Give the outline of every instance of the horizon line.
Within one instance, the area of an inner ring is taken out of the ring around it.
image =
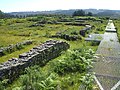
[[[5,12],[1,10],[2,12],[4,12],[4,13],[15,13],[16,12],[17,13],[17,12],[47,12],[47,11],[60,11],[60,10],[87,10],[87,9],[93,9],[94,10],[95,9],[95,10],[115,10],[115,9],[97,9],[97,8],[86,8],[86,9],[55,9],[55,10],[39,10],[39,11],[38,10],[29,10],[29,11],[11,11],[11,12]],[[116,10],[117,10],[117,9]]]

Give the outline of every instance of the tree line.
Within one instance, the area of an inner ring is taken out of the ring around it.
[[[12,15],[5,13],[0,10],[0,19],[6,18],[10,18],[15,16],[13,15]]]
[[[31,15],[33,14],[29,15],[13,15],[6,13],[5,13],[0,10],[0,19],[5,18],[24,18],[26,17],[37,16],[41,14]],[[91,12],[86,13],[84,10],[75,10],[77,11],[73,12],[72,16],[93,16],[93,13]]]
[[[73,16],[93,16],[93,13],[91,12],[86,13],[84,10],[76,10],[73,14]]]

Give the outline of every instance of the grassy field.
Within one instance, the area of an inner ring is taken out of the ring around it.
[[[88,42],[84,41],[84,39],[85,37],[80,36],[82,37],[82,40],[72,41],[67,41],[63,39],[57,38],[50,38],[51,36],[56,34],[56,33],[65,31],[67,31],[63,33],[70,35],[73,32],[77,32],[79,35],[79,31],[86,27],[84,26],[66,25],[66,18],[72,23],[79,23],[90,24],[92,27],[94,24],[94,28],[88,32],[86,34],[86,38],[89,34],[94,33],[100,34],[104,33],[105,27],[107,25],[107,21],[105,20],[99,21],[99,18],[93,17],[95,20],[84,20],[84,22],[77,22],[74,20],[81,18],[90,18],[88,17],[72,17],[66,16],[68,17],[62,17],[62,19],[60,19],[56,16],[57,17],[44,16],[44,18],[38,17],[31,17],[19,19],[20,18],[6,19],[1,19],[0,22],[0,47],[6,47],[12,44],[15,44],[19,42],[22,42],[26,40],[32,40],[34,41],[33,44],[25,46],[24,48],[20,50],[16,50],[16,51],[10,54],[0,57],[0,63],[2,63],[13,57],[18,57],[19,54],[29,51],[32,48],[48,40],[54,39],[55,40],[62,40],[68,42],[70,45],[70,49],[68,50],[81,49],[87,49],[92,48],[95,52],[98,46],[97,45],[93,45],[92,42]],[[56,76],[58,81],[61,81],[62,84],[59,85],[61,85],[63,89],[61,90],[77,90],[79,87],[80,83],[78,79],[82,76],[82,77],[87,75],[88,72],[78,73],[80,72],[72,72],[61,76],[62,75],[58,75]],[[48,73],[49,72],[49,68],[52,68],[51,64],[52,62],[52,64],[61,59],[68,53],[70,53],[67,51],[57,58],[53,60],[52,60],[43,67],[39,67],[42,72],[43,70],[43,74],[45,77],[44,73]],[[7,87],[7,90],[12,90],[12,88],[14,88],[18,87],[22,85],[21,79],[20,78]],[[70,80],[73,79],[72,81],[74,82],[72,86],[70,83],[72,83]],[[21,90],[19,89],[14,89],[17,90]],[[33,71],[36,70],[35,68]],[[47,74],[46,77],[48,77]],[[60,21],[63,20],[65,21]],[[55,89],[50,89],[53,90]],[[80,53],[82,53],[81,51]],[[53,71],[52,72],[53,74]]]
[[[65,25],[65,22],[61,22],[60,24],[45,24],[43,27],[39,26],[31,27],[29,26],[36,23],[39,21],[35,22],[34,21],[34,16],[33,19],[33,21],[29,21],[29,19],[31,19],[33,18],[18,19],[19,18],[13,19],[1,19],[0,34],[0,47],[4,47],[8,46],[12,44],[16,44],[16,43],[25,41],[26,40],[32,40],[34,41],[33,45],[27,46],[26,46],[24,50],[17,51],[16,53],[12,53],[11,55],[7,55],[3,57],[0,58],[0,62],[7,61],[8,59],[14,57],[12,56],[16,57],[21,53],[26,52],[33,47],[39,44],[44,42],[49,39],[54,39],[56,38],[49,38],[49,36],[54,35],[58,32],[61,32],[67,30],[66,34],[70,34],[71,32],[75,31],[79,32],[82,29],[86,27],[82,26],[77,26],[69,25]],[[94,22],[90,20],[88,20],[83,23],[89,23],[90,25],[94,25],[95,27],[94,29],[89,32],[94,33],[103,33],[104,31],[105,26],[104,28],[105,24],[106,26],[106,21],[103,22],[105,23],[100,23],[98,20],[98,22],[96,21]],[[76,48],[78,48],[82,46],[82,44],[86,43],[83,41],[85,40],[80,40],[78,41],[73,41],[75,42],[69,41],[67,42],[72,44],[74,45],[71,45],[71,49]],[[80,46],[78,47],[75,43],[77,42],[77,43]],[[50,20],[52,19],[49,16]],[[60,40],[58,37],[57,39]],[[98,26],[101,25],[101,27]]]

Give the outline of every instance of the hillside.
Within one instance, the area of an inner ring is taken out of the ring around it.
[[[77,9],[72,9],[68,10],[60,10],[46,11],[34,11],[20,12],[12,12],[8,14],[15,15],[22,15],[20,16],[30,15],[43,14],[59,14],[72,15],[74,11],[79,10]],[[119,17],[120,13],[120,10],[112,10],[100,9],[96,10],[98,9],[84,9],[84,10],[87,14],[87,12],[92,12],[96,17],[96,15],[99,16],[106,16]]]

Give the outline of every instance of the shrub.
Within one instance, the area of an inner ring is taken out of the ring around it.
[[[93,90],[93,81],[94,83],[93,75],[91,74],[86,74],[80,78],[80,82],[81,80],[83,87],[84,85],[85,90]],[[83,89],[82,87],[81,89]]]
[[[61,75],[72,72],[78,72],[82,73],[90,69],[92,67],[91,63],[92,65],[92,60],[94,53],[91,49],[87,50],[81,50],[77,49],[79,50],[68,51],[70,52],[64,56],[66,57],[64,57],[60,60],[59,60],[53,64],[56,64],[52,66],[55,66],[53,67],[55,72]]]
[[[26,70],[26,74],[21,76],[20,79],[21,85],[18,87],[13,88],[15,89],[15,90],[19,88],[21,90],[56,90],[57,84],[58,86],[59,81],[57,81],[57,74],[53,73],[48,73],[42,72],[40,68],[38,67],[40,66],[33,66],[35,67],[27,68]]]
[[[64,57],[59,60],[54,60],[50,62],[48,67],[46,68],[48,69],[47,72],[42,69],[38,66],[31,67],[27,68],[24,75],[20,76],[19,80],[18,80],[20,84],[13,88],[11,89],[14,90],[69,90],[69,88],[70,86],[75,87],[73,86],[77,85],[77,90],[80,84],[84,84],[86,89],[87,90],[92,90],[92,78],[91,74],[86,74],[91,67],[92,61],[92,59],[94,55],[94,51],[90,49],[76,49],[74,50],[69,50],[68,53],[65,54]],[[4,90],[3,88],[2,90]],[[61,76],[62,75],[64,76]]]

